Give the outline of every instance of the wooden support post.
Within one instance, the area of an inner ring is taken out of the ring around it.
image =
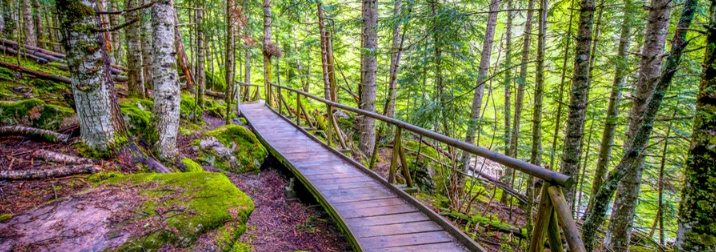
[[[404,179],[405,177],[407,187],[412,188],[413,184],[411,176],[409,170],[408,163],[406,158],[404,149],[402,145],[402,139],[401,135],[402,131],[400,127],[397,127],[396,132],[395,139],[401,162],[402,166],[403,173]]]
[[[326,121],[326,131],[324,132],[327,138],[328,144],[328,146],[332,148],[332,124],[330,120],[331,120],[332,116],[332,106],[329,104],[327,104],[327,109],[328,109]]]
[[[276,87],[278,101],[278,105],[277,103],[279,114],[283,114],[282,111],[282,102],[281,87],[279,86]]]
[[[303,114],[306,116],[306,120],[310,128],[315,128],[314,124],[311,120],[310,115],[307,110],[306,110],[302,104],[303,103],[299,103],[299,105],[298,105],[303,112]]]
[[[296,93],[296,99],[297,103],[296,110],[296,124],[299,128],[301,127],[300,124],[301,113],[300,102],[300,94],[298,93]]]
[[[559,223],[565,235],[570,251],[575,252],[585,252],[586,250],[583,241],[581,240],[579,231],[574,220],[571,215],[571,210],[565,199],[560,187],[556,186],[549,186],[548,190],[551,201],[554,206]]]
[[[537,220],[534,226],[534,230],[531,230],[532,233],[528,251],[531,252],[540,252],[544,250],[544,236],[551,218],[552,217],[553,207],[550,201],[549,196],[547,189],[548,186],[544,186],[542,191],[542,195],[538,210]],[[527,216],[527,218],[531,218],[531,216]]]
[[[347,149],[347,146],[346,141],[344,135],[337,122],[334,116],[332,116],[330,117],[331,121],[330,121],[334,126],[335,131],[339,139],[339,143],[340,143],[342,149]]]
[[[398,148],[399,150],[399,138],[396,137],[394,140],[392,156],[391,157],[391,161],[390,165],[388,182],[394,184],[396,183],[396,179],[395,177],[399,153]],[[396,126],[396,136],[400,133],[401,129],[400,127]]]
[[[551,251],[564,251],[562,244],[562,241],[555,211],[551,211],[551,215],[547,230],[548,239]]]

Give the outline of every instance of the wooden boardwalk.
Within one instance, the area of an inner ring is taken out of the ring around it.
[[[262,142],[276,158],[290,169],[295,175],[313,194],[335,220],[357,250],[368,251],[483,251],[485,250],[443,218],[402,191],[394,187],[372,172],[327,146],[260,102],[241,105],[242,112]]]

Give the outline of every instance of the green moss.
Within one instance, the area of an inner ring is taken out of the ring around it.
[[[135,210],[139,213],[135,220],[145,224],[146,228],[158,228],[144,237],[130,237],[129,241],[123,245],[120,251],[133,250],[140,248],[147,250],[154,250],[166,244],[171,244],[178,247],[187,247],[194,243],[199,236],[211,230],[228,226],[233,229],[224,229],[229,237],[227,241],[236,241],[245,230],[245,224],[254,207],[252,200],[233,185],[225,175],[220,173],[197,172],[193,173],[145,174],[137,174],[106,180],[105,184],[135,184],[147,189],[141,193],[149,196],[149,200],[145,202]],[[168,209],[182,209],[161,216],[157,213]],[[177,197],[163,197],[173,193]]]
[[[233,150],[230,157],[217,152],[213,148],[199,149],[200,161],[214,166],[220,169],[233,172],[237,172],[258,171],[263,162],[268,155],[266,148],[261,144],[254,134],[242,126],[236,125],[226,125],[211,131],[206,131],[201,139],[207,139],[214,138],[228,149]],[[200,142],[194,141],[194,146],[199,146]]]
[[[202,167],[202,166],[195,162],[191,159],[187,158],[185,158],[181,160],[181,163],[185,165],[186,167],[185,173],[186,172],[202,172],[204,171]]]
[[[42,100],[35,98],[12,102],[0,101],[0,123],[3,125],[22,125],[31,126],[37,128],[52,130],[56,130],[71,123],[72,118],[76,113],[70,108],[47,104]]]
[[[6,213],[4,214],[0,214],[0,222],[1,222],[5,220],[9,219],[14,216],[12,215],[14,214]]]
[[[115,172],[99,172],[89,176],[87,179],[90,182],[96,183],[107,180],[113,178],[119,178],[124,176],[124,174]]]
[[[150,123],[153,105],[153,101],[145,99],[127,98],[120,102],[120,109],[125,121],[127,124],[128,131],[133,135],[142,136],[146,131]]]
[[[72,143],[72,147],[76,149],[81,156],[90,158],[95,159],[107,159],[113,156],[128,142],[128,137],[115,135],[115,139],[114,143],[108,145],[106,150],[94,149],[87,145],[83,142],[79,141],[73,144]]]

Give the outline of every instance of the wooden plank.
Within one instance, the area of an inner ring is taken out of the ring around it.
[[[404,204],[409,204],[398,197],[393,198],[381,199],[364,201],[358,202],[343,203],[335,204],[336,209],[341,212],[356,209],[371,208],[389,206]]]
[[[459,252],[468,251],[467,249],[459,245],[455,242],[446,242],[442,243],[438,243],[417,245],[410,245],[398,247],[379,248],[375,249],[370,249],[367,251],[386,252],[416,252],[420,251],[431,252],[437,251],[444,252]]]
[[[347,189],[325,190],[320,190],[325,196],[333,198],[335,197],[350,196],[356,199],[362,198],[366,195],[371,196],[369,195],[376,196],[394,196],[391,192],[385,189],[377,188],[355,188],[351,189]]]
[[[358,227],[373,226],[413,222],[427,221],[430,219],[423,214],[418,212],[411,213],[388,215],[378,216],[364,217],[350,218],[346,218],[346,222],[353,227]]]
[[[354,230],[354,234],[358,237],[363,238],[381,236],[415,233],[419,233],[433,231],[440,231],[444,229],[432,221],[421,221],[423,222],[418,222],[400,223],[384,225],[373,226],[359,227]]]
[[[342,172],[344,171],[336,172],[334,171],[336,170],[331,170],[335,172],[331,173],[319,174],[304,175],[308,178],[311,179],[335,179],[348,178],[363,177],[367,177],[366,175],[357,171],[350,171]]]
[[[361,176],[363,177],[342,178],[334,179],[330,178],[326,179],[309,179],[311,182],[316,183],[326,183],[339,184],[343,183],[360,182],[370,182],[373,180],[372,179],[366,176]]]
[[[368,208],[354,209],[341,211],[341,215],[345,218],[367,217],[374,216],[380,216],[385,215],[407,213],[416,212],[419,210],[411,205],[405,204],[400,204],[398,205],[386,206],[382,207]]]
[[[444,231],[436,231],[432,232],[405,234],[385,236],[371,237],[361,239],[367,249],[380,248],[398,247],[410,245],[415,245],[439,243],[452,242],[454,238]]]
[[[392,194],[381,194],[383,195],[375,194],[369,194],[367,195],[356,195],[340,196],[328,197],[330,198],[326,199],[332,203],[336,203],[355,202],[371,200],[379,199],[383,199],[392,198],[396,196]]]
[[[367,182],[358,182],[339,184],[326,184],[316,185],[317,188],[321,190],[325,190],[346,189],[356,188],[369,187],[383,187],[382,185],[374,181],[366,183]]]

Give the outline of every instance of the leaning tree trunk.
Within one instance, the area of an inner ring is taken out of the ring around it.
[[[487,74],[490,66],[490,60],[496,24],[497,24],[497,16],[499,8],[500,0],[491,0],[489,8],[490,12],[486,26],[483,44],[476,83],[476,88],[474,92],[470,120],[468,127],[465,142],[472,144],[475,144],[475,136],[480,127],[481,111],[482,100],[483,100],[485,84],[488,78]],[[464,177],[457,174],[452,174],[458,179],[456,180],[458,189],[457,195],[452,195],[450,200],[457,203],[465,182]],[[469,175],[470,166],[470,162],[469,162],[471,154],[467,151],[463,151],[460,162],[462,163],[464,172]]]
[[[126,30],[127,62],[127,66],[128,70],[127,75],[128,79],[127,86],[129,97],[145,98],[145,92],[144,77],[142,70],[143,63],[142,52],[142,47],[140,37],[140,23],[135,23],[128,26]],[[125,8],[130,9],[139,6],[141,0],[127,0],[125,4]],[[133,20],[138,18],[138,11],[126,13],[127,20]]]
[[[172,159],[178,154],[176,144],[179,127],[180,87],[177,75],[176,48],[174,44],[175,33],[174,30],[174,13],[173,0],[161,0],[152,5],[152,38],[154,42],[153,49],[153,62],[154,104],[152,116],[152,126],[155,136],[151,139],[155,149],[161,159]]]
[[[636,91],[630,115],[631,120],[629,126],[627,142],[631,142],[639,129],[646,106],[660,77],[662,57],[667,36],[671,5],[671,0],[652,0],[646,31],[644,44],[642,51],[639,75],[636,86]],[[615,249],[627,251],[631,236],[631,231],[639,193],[643,168],[644,156],[639,156],[635,164],[620,182],[616,194],[614,204],[618,206],[611,215],[609,227],[605,240],[606,245]]]
[[[691,144],[685,170],[685,184],[682,190],[682,197],[679,208],[678,228],[676,246],[679,251],[716,251],[716,230],[713,226],[716,221],[714,213],[714,206],[716,206],[716,158],[716,123],[716,12],[716,4],[713,0],[710,7],[709,24],[705,26],[707,30],[706,36],[707,40],[700,83],[696,103],[696,110],[693,129],[691,137]]]
[[[377,42],[377,34],[376,27],[378,19],[377,0],[362,0],[362,22],[361,79],[360,102],[359,107],[365,111],[375,112],[376,104],[376,88],[377,60],[376,56]],[[359,148],[364,154],[369,155],[371,154],[375,144],[375,119],[367,117],[362,117],[360,121],[359,128],[360,135],[359,140]]]
[[[594,0],[581,0],[580,17],[576,40],[577,41],[574,62],[571,93],[566,130],[566,138],[564,142],[564,148],[560,172],[569,176],[574,177],[578,176],[581,148],[580,144],[582,139],[583,128],[587,103],[587,97],[589,89],[588,75],[589,69],[589,60],[591,48],[593,17],[595,6]],[[573,202],[574,192],[574,185],[565,188],[564,193],[567,202]]]
[[[520,71],[519,77],[517,81],[518,86],[515,101],[515,111],[513,123],[512,133],[509,146],[510,146],[509,153],[512,157],[517,157],[520,123],[524,100],[524,91],[526,83],[528,62],[529,60],[530,47],[533,15],[534,0],[529,0],[528,9],[525,24],[525,31],[529,31],[523,34],[523,44],[521,56]],[[515,176],[514,173],[514,169],[508,168],[503,179],[502,180],[507,182],[512,188],[514,185]],[[502,194],[500,201],[504,204],[508,203],[509,194]]]
[[[632,0],[625,0],[625,13],[622,21],[620,39],[618,47],[617,57],[616,61],[615,74],[608,104],[605,126],[602,135],[596,168],[592,184],[592,190],[590,195],[595,195],[602,184],[607,171],[611,155],[612,146],[614,142],[619,113],[618,107],[622,94],[621,90],[624,86],[628,72],[628,65],[629,47],[631,36],[631,28],[633,20],[632,13],[629,11],[633,6]],[[591,198],[588,205],[587,212],[589,212],[593,203],[593,198]]]
[[[32,12],[31,4],[30,0],[22,0],[22,8],[23,26],[24,40],[24,44],[30,46],[37,46],[37,38],[35,33],[34,22]]]
[[[80,123],[81,139],[90,148],[101,151],[108,151],[121,142],[126,133],[121,115],[117,109],[118,107],[111,78],[110,63],[101,33],[94,31],[99,25],[95,12],[96,4],[86,0],[58,0],[56,5],[61,21],[60,25],[63,37],[63,45],[67,53],[66,58],[72,79],[72,87],[78,118]]]
[[[140,29],[141,37],[141,46],[143,77],[144,82],[146,87],[153,87],[153,80],[154,82],[153,73],[153,49],[153,35],[151,34],[153,30],[153,13],[148,9],[141,11],[141,18],[142,24]],[[145,0],[142,2],[138,2],[142,0],[137,0],[138,5],[145,5],[150,4],[153,0]],[[171,41],[174,41],[173,37]]]
[[[621,160],[619,164],[612,170],[594,198],[593,211],[589,215],[583,227],[583,239],[588,251],[592,251],[594,247],[594,241],[597,229],[601,225],[605,218],[607,208],[620,180],[621,180],[638,165],[640,157],[647,146],[653,128],[653,124],[661,104],[680,63],[682,54],[688,42],[686,36],[692,21],[697,4],[697,0],[687,0],[684,4],[682,14],[678,23],[672,44],[670,55],[666,58],[666,63],[659,78],[653,94],[645,107],[646,109],[641,117],[642,119],[638,127],[638,131],[633,135],[632,140],[628,142]]]

